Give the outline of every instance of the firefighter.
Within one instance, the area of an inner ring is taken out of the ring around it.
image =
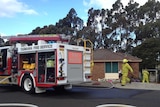
[[[133,73],[133,71],[132,67],[128,64],[128,60],[127,59],[123,59],[122,70],[122,76],[121,85],[124,86],[125,86],[127,82],[131,82],[131,81],[128,77],[128,72],[131,71],[129,72]]]
[[[142,70],[142,73],[143,77],[142,82],[145,83],[145,82],[149,83],[149,73],[147,69],[146,68]]]

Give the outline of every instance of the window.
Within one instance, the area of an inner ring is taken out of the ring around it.
[[[118,73],[118,62],[109,62],[105,63],[105,72],[108,73]]]

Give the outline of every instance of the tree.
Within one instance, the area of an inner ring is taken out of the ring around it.
[[[89,39],[93,44],[95,48],[98,44],[95,46],[96,36],[99,34],[94,31],[96,30],[89,26],[86,27],[83,27],[83,29],[77,32],[77,39],[81,38],[84,39]]]
[[[137,22],[138,25],[136,29],[135,30],[136,38],[135,42],[137,43],[138,41],[143,42],[145,39],[150,38],[154,38],[159,36],[160,29],[159,28],[160,10],[160,5],[159,1],[153,0],[148,0],[148,2],[147,2],[142,6],[138,9],[137,16],[138,19],[137,20],[138,24]]]
[[[74,8],[71,8],[69,12],[66,16],[66,17],[62,19],[61,18],[57,24],[56,22],[56,27],[59,29],[60,33],[68,35],[75,35],[77,31],[81,30],[83,27],[83,20],[77,16],[77,14]]]
[[[40,29],[42,28],[38,27],[33,30],[32,31],[30,34],[40,34],[38,33],[42,30]]]
[[[155,68],[156,65],[160,64],[159,60],[158,62],[157,59],[159,54],[157,53],[160,53],[160,38],[152,38],[145,40],[142,44],[134,48],[133,49],[132,55],[136,56],[142,59],[141,67],[144,68],[144,67],[151,68]]]
[[[93,42],[94,46],[94,48],[106,48],[115,51],[128,53],[132,53],[132,49],[145,41],[146,39],[151,38],[159,38],[160,36],[160,5],[159,1],[153,0],[148,0],[144,5],[139,7],[139,4],[135,2],[132,0],[129,1],[127,6],[124,7],[120,0],[117,0],[113,5],[111,9],[98,9],[90,8],[88,11],[88,15],[87,26],[83,26],[83,20],[79,17],[78,17],[76,12],[74,8],[71,8],[67,15],[62,19],[61,19],[54,25],[44,26],[43,28],[37,27],[37,28],[33,30],[31,34],[51,34],[56,33],[60,34],[73,35],[72,39],[74,44],[78,38],[89,39]]]
[[[71,8],[68,14],[64,18],[59,20],[56,24],[57,25],[52,25],[52,24],[48,26],[45,25],[43,28],[37,27],[36,29],[32,30],[33,31],[29,34],[62,34],[71,35],[75,35],[77,32],[78,31],[82,29],[83,27],[83,20],[77,16],[77,14],[74,8]]]

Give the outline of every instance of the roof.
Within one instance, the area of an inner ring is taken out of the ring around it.
[[[130,54],[120,53],[118,51],[118,53],[110,51],[111,50],[105,49],[96,49],[98,50],[94,50],[93,56],[94,62],[123,62],[121,61],[125,58],[129,60],[131,62],[142,62],[142,59],[139,58],[131,55]]]

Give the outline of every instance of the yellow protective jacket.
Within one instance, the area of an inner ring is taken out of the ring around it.
[[[143,74],[144,77],[148,77],[149,76],[149,72],[147,70],[143,70],[142,74]]]
[[[122,73],[124,76],[128,76],[128,75],[129,70],[132,74],[133,73],[133,69],[131,67],[128,63],[124,63],[123,65],[122,63]]]

